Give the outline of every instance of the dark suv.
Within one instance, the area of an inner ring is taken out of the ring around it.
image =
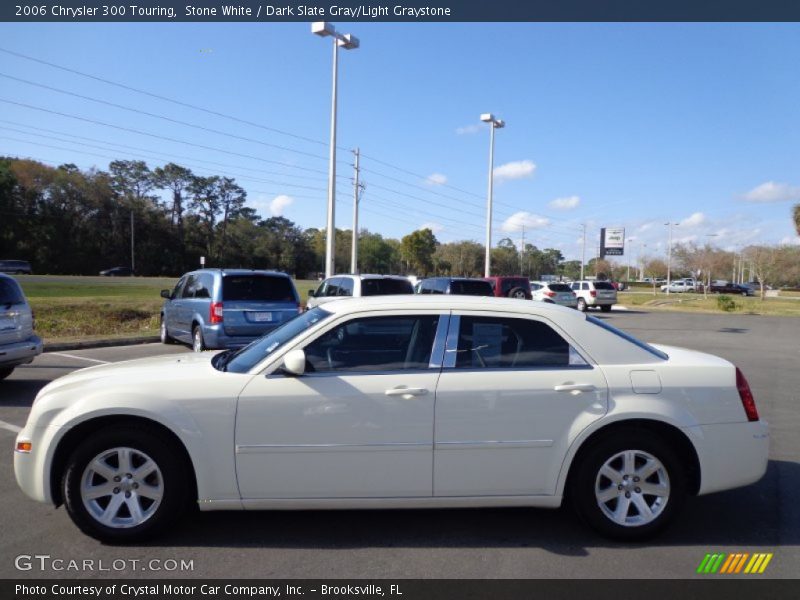
[[[519,276],[492,276],[492,277],[483,278],[492,285],[493,295],[499,297],[507,297],[532,300],[530,282],[528,278]]]
[[[487,281],[482,279],[442,277],[435,277],[422,280],[415,285],[415,293],[422,294],[449,294],[483,296],[493,296],[494,294],[491,284]]]
[[[25,274],[31,274],[32,272],[31,264],[27,261],[19,260],[0,260],[0,273]]]
[[[193,348],[197,353],[207,348],[236,348],[247,344],[296,316],[299,311],[299,298],[292,280],[287,274],[277,272],[235,269],[204,269],[184,274],[173,290],[162,290],[161,295],[165,300],[161,315],[161,342],[166,343],[176,340],[192,344]]]

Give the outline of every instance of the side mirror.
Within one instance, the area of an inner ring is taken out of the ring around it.
[[[312,298],[315,297],[315,290],[312,289],[308,291],[308,296]]]
[[[305,352],[301,349],[296,349],[288,352],[284,357],[282,369],[287,374],[293,376],[299,376],[303,375],[305,371],[306,361]]]
[[[171,291],[167,289],[163,289],[165,290],[161,290],[160,294],[162,298],[169,299],[171,299]]]

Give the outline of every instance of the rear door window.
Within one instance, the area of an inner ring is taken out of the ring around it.
[[[489,296],[493,295],[491,286],[487,281],[471,280],[453,280],[450,285],[450,293],[453,294],[466,295]]]
[[[277,277],[266,275],[251,275],[228,275],[222,277],[222,302],[233,301],[292,302],[297,301],[291,281],[286,277]]]

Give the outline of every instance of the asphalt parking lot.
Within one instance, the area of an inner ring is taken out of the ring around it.
[[[46,383],[73,370],[92,365],[166,353],[187,352],[188,347],[153,344],[44,354],[0,384],[0,446],[6,448],[0,459],[0,577],[109,577],[111,573],[94,570],[57,571],[50,568],[19,571],[14,567],[17,555],[48,555],[52,558],[103,561],[142,561],[112,575],[140,577],[489,578],[690,578],[707,552],[772,552],[774,557],[763,577],[795,578],[800,570],[800,405],[800,320],[793,318],[626,311],[602,316],[646,341],[691,347],[723,356],[741,367],[751,383],[761,416],[772,424],[771,459],[766,477],[750,487],[690,500],[671,528],[659,538],[646,544],[624,545],[606,541],[579,525],[571,511],[518,509],[221,513],[200,513],[186,518],[180,527],[147,546],[107,547],[79,533],[63,510],[29,501],[15,485],[11,453],[15,427],[23,425],[36,392]],[[143,571],[141,565],[152,559],[193,561],[192,571]]]

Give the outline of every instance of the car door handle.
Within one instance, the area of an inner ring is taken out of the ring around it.
[[[394,388],[384,391],[386,396],[401,396],[405,398],[409,398],[415,396],[422,396],[427,394],[428,390],[425,388],[410,388],[402,386]]]
[[[579,383],[575,384],[569,383],[554,386],[554,390],[560,392],[569,392],[573,391],[588,392],[595,391],[596,387],[592,384],[588,383]]]

